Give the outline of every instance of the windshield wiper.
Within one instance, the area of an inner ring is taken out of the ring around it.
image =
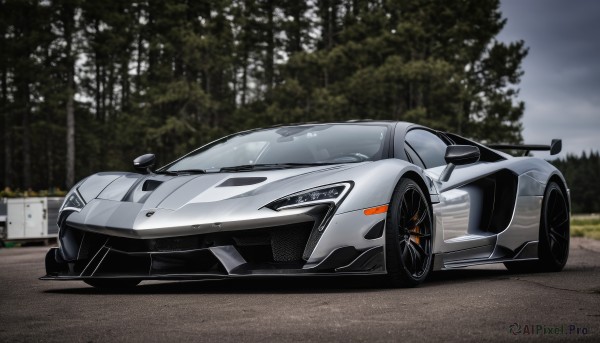
[[[278,163],[274,164],[258,164],[233,166],[229,167],[224,167],[219,170],[221,172],[249,171],[258,170],[281,169],[297,168],[301,167],[322,166],[327,165],[338,164],[340,163]]]
[[[174,172],[166,170],[162,171],[155,171],[154,174],[160,174],[164,175],[177,176],[178,174]]]
[[[185,169],[183,170],[177,170],[171,171],[167,170],[158,172],[155,173],[159,174],[173,175],[190,174],[205,174],[206,172],[206,170],[200,169]]]

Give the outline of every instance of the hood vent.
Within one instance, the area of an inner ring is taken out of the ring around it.
[[[218,187],[223,187],[244,186],[256,184],[263,182],[268,179],[265,177],[241,177],[237,178],[230,178],[225,181],[217,186]]]
[[[142,187],[142,191],[146,192],[147,191],[153,191],[157,188],[162,184],[162,181],[160,181],[148,179],[148,180],[145,181]]]

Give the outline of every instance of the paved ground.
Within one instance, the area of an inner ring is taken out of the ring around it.
[[[102,293],[79,282],[53,282],[36,280],[44,273],[43,260],[46,247],[0,249],[0,342],[31,341],[67,341],[90,342],[121,341],[245,341],[277,342],[294,341],[419,341],[510,341],[515,340],[600,341],[600,242],[574,238],[569,263],[562,273],[512,275],[500,266],[436,273],[430,281],[415,289],[379,289],[371,279],[341,278],[337,279],[249,280],[194,282],[146,282],[129,293]]]

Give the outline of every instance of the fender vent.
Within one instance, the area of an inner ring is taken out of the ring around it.
[[[381,220],[381,221],[374,225],[364,236],[365,239],[370,239],[368,240],[376,239],[382,237],[384,231],[385,225],[385,220]]]

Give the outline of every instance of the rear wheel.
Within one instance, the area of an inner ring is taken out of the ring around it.
[[[89,285],[99,289],[112,290],[125,289],[132,288],[138,285],[142,281],[139,279],[88,279],[83,281]]]
[[[550,182],[547,186],[543,200],[539,234],[538,253],[539,260],[535,261],[512,262],[504,263],[508,270],[519,272],[526,272],[545,271],[556,272],[563,269],[568,259],[570,238],[570,216],[567,199],[558,184],[554,182]]]
[[[410,287],[415,286],[423,282],[429,273],[432,261],[432,223],[430,203],[416,182],[410,179],[402,179],[396,187],[393,194],[388,213],[386,228],[386,267],[388,274],[387,278],[390,284],[395,287]]]

